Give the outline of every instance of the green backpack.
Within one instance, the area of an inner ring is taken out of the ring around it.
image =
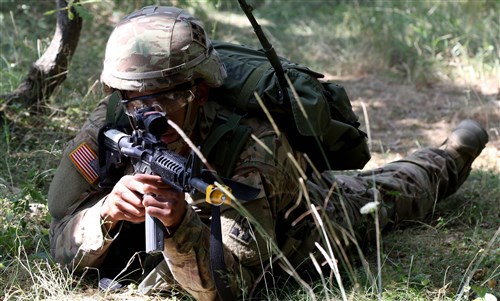
[[[287,95],[283,97],[274,70],[262,50],[257,50],[244,46],[218,41],[212,41],[226,68],[228,75],[221,87],[211,90],[210,99],[230,108],[233,112],[242,116],[248,114],[259,114],[263,115],[263,111],[254,95],[254,91],[258,94],[278,125],[286,134],[291,145],[294,149],[308,154],[315,166],[320,172],[327,169],[336,170],[362,169],[370,158],[370,153],[367,145],[366,134],[359,129],[358,117],[354,113],[349,99],[343,87],[334,83],[319,80],[323,75],[284,59],[280,58],[284,70],[300,99],[295,99],[292,90],[287,87],[285,91]],[[300,103],[306,112],[307,118],[301,109]],[[233,127],[239,121],[232,119]],[[236,134],[232,137],[242,137]]]

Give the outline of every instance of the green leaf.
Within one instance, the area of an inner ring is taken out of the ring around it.
[[[59,11],[57,10],[51,10],[46,12],[42,15],[50,15],[55,13]]]
[[[471,301],[497,301],[497,298],[493,295],[489,293],[487,293],[483,296],[485,297],[480,297],[476,298],[473,300]]]
[[[74,8],[75,10],[81,18],[87,21],[91,21],[93,19],[93,15],[87,10],[83,7],[79,5],[75,5]]]
[[[484,298],[488,290],[488,288],[479,286],[472,285],[471,288],[480,298]]]

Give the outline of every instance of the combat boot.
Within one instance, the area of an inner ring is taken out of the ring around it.
[[[444,142],[440,148],[448,153],[454,160],[457,168],[458,176],[458,185],[461,185],[467,178],[471,170],[471,166],[476,157],[480,154],[488,140],[488,133],[483,129],[479,123],[473,120],[464,120],[458,124],[458,125]]]

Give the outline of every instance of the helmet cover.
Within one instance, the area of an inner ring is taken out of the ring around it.
[[[222,85],[226,72],[204,29],[201,21],[181,9],[173,7],[148,6],[127,16],[115,27],[108,40],[101,79],[102,83],[113,89],[144,92],[159,89],[167,89],[181,84],[199,79],[203,80],[208,86],[215,87]]]

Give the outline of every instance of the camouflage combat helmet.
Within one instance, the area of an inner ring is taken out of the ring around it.
[[[101,80],[105,87],[114,89],[140,92],[172,87],[180,84],[198,79],[202,79],[208,86],[215,87],[220,86],[226,76],[226,72],[203,27],[202,22],[181,9],[173,7],[147,6],[125,17],[115,28],[110,36],[107,44]]]

